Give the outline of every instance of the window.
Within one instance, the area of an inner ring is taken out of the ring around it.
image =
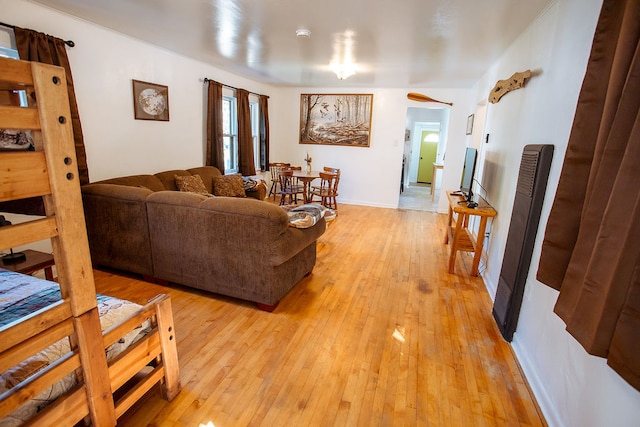
[[[238,169],[238,158],[237,115],[237,103],[235,97],[223,96],[222,111],[223,109],[223,135],[224,161],[225,173],[237,173]]]
[[[254,157],[254,163],[256,171],[261,170],[260,159],[260,144],[259,129],[260,125],[259,118],[260,120],[259,111],[259,102],[250,102],[250,114],[252,134],[253,147]]]
[[[237,105],[237,99],[232,96],[223,96],[223,102],[222,106],[223,116],[223,136],[224,158],[225,174],[238,172],[238,128]],[[254,154],[254,163],[256,170],[260,170],[260,149],[259,126],[259,102],[250,102],[250,114],[252,139]]]
[[[0,44],[0,56],[8,58],[19,59],[18,53],[17,50],[8,47],[2,46]]]
[[[16,47],[15,38],[12,30],[6,29],[3,28],[0,32],[0,57],[4,57],[8,58],[19,59],[19,55]],[[26,91],[18,91],[18,95],[20,100],[20,105],[26,108],[27,102]]]

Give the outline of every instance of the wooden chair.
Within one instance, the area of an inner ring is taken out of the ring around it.
[[[320,172],[320,186],[312,189],[311,193],[312,197],[317,196],[319,197],[322,205],[326,207],[337,211],[337,203],[336,198],[338,194],[337,191],[337,186],[339,178],[338,174],[327,172]]]
[[[302,195],[304,199],[304,186],[299,184],[297,180],[293,175],[295,169],[301,170],[301,168],[289,168],[280,170],[279,175],[278,174],[280,188],[279,193],[281,196],[280,205],[284,205],[288,197],[289,204],[297,203],[297,198],[298,194]]]
[[[269,198],[273,193],[274,201],[277,193],[278,195],[279,177],[279,173],[282,169],[290,166],[290,163],[275,162],[273,163],[269,163],[269,167],[271,175],[271,184],[269,192],[267,196]]]
[[[336,175],[336,179],[334,184],[334,188],[335,196],[338,196],[338,188],[340,179],[341,171],[339,168],[335,168],[326,166],[323,166],[323,171],[327,173],[332,173]],[[311,187],[311,191],[320,189],[320,187],[316,185]]]
[[[334,168],[326,166],[324,166],[323,169],[324,172],[336,174],[337,176],[337,180],[339,183],[341,170],[338,168]],[[320,188],[316,185],[311,188],[314,189]],[[336,190],[337,188],[338,182],[337,184],[336,182]]]

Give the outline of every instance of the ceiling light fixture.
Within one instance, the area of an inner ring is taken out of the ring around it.
[[[356,74],[356,70],[354,64],[350,62],[344,63],[339,63],[335,62],[329,65],[332,70],[340,80],[344,80],[351,76]]]
[[[309,38],[311,34],[311,31],[307,29],[302,28],[296,30],[296,36],[300,38]]]
[[[355,32],[347,30],[344,33],[334,34],[333,55],[329,67],[341,81],[349,77],[356,74],[355,55]]]

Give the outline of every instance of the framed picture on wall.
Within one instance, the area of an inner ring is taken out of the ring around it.
[[[299,144],[314,144],[347,146],[370,147],[370,138],[373,94],[301,94],[300,107],[300,129]]]
[[[471,135],[473,130],[474,118],[474,114],[472,114],[468,116],[466,130],[466,135]]]
[[[168,87],[161,85],[132,79],[133,86],[134,118],[140,120],[169,121],[169,108]]]

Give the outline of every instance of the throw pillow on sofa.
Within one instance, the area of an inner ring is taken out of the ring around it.
[[[215,196],[234,197],[246,197],[243,179],[240,175],[222,175],[222,176],[213,176],[213,192]]]
[[[191,192],[202,195],[211,196],[200,176],[196,174],[197,175],[190,175],[184,176],[174,175],[175,183],[179,191],[186,192]]]

